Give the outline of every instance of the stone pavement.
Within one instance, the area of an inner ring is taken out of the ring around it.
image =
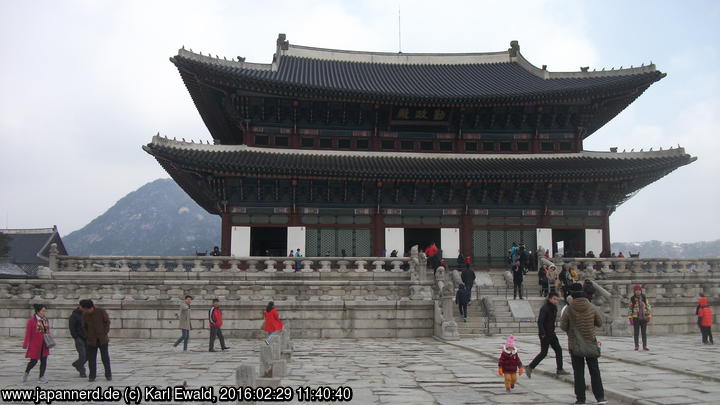
[[[607,399],[612,399],[616,402],[648,404],[720,404],[720,375],[717,371],[720,358],[720,346],[700,345],[700,336],[698,335],[650,336],[648,340],[650,351],[635,351],[632,337],[601,337],[603,355],[600,360],[600,368]],[[533,335],[518,336],[518,345],[523,363],[528,365],[540,350],[539,339]],[[501,342],[500,338],[494,339],[483,337],[463,339],[458,344],[483,353],[492,352]],[[533,381],[538,374],[552,375],[555,369],[554,352],[550,349],[548,355],[538,367],[533,375]],[[567,350],[567,337],[563,334],[559,336],[563,351],[566,371],[573,372]],[[572,374],[561,379],[572,383]],[[588,400],[594,397],[588,389]],[[589,376],[586,371],[586,383],[590,383]]]
[[[510,395],[505,393],[501,378],[496,375],[496,364],[504,336],[466,339],[450,344],[431,339],[364,339],[294,340],[295,351],[288,375],[280,383],[285,386],[351,386],[354,392],[353,404],[435,404],[439,405],[512,403],[553,404],[573,402],[572,385],[542,374],[543,370],[554,370],[554,361],[552,351],[530,380],[522,376],[517,387]],[[173,386],[184,382],[193,387],[208,385],[234,385],[235,369],[241,362],[258,363],[258,349],[263,342],[229,339],[230,352],[207,353],[205,340],[191,340],[191,349],[187,354],[170,350],[171,340],[112,339],[110,348],[113,367],[113,380],[110,384],[101,376],[92,384],[78,376],[69,364],[75,359],[71,339],[60,338],[49,359],[46,388],[88,388],[96,386]],[[606,389],[615,393],[613,403],[644,399],[635,403],[679,404],[720,403],[720,383],[701,380],[700,375],[707,374],[717,377],[715,370],[720,355],[718,347],[697,345],[698,336],[650,337],[652,352],[633,352],[631,338],[603,338],[606,356],[600,362]],[[20,383],[26,362],[20,338],[8,338],[0,341],[3,365],[0,369],[0,388],[33,388],[36,384],[38,366],[33,370],[31,382]],[[518,337],[522,360],[528,364],[539,349],[536,336],[527,335]],[[470,350],[454,344],[459,344],[474,349]]]

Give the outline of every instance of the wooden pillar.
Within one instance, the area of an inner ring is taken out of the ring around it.
[[[466,214],[461,215],[460,236],[460,244],[461,250],[464,256],[473,256],[472,230],[472,226],[471,217]]]
[[[609,226],[609,213],[603,217],[602,226],[602,250],[609,255],[611,252],[611,244]]]
[[[379,213],[375,213],[373,217],[372,242],[372,251],[375,256],[380,256],[381,252],[385,249],[385,228],[383,219],[383,215]],[[388,254],[386,251],[386,255]]]
[[[232,224],[232,218],[231,214],[226,212],[221,214],[221,252],[222,256],[230,256],[231,252],[231,246]]]

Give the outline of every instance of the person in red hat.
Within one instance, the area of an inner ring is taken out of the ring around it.
[[[712,310],[709,306],[708,299],[707,297],[699,297],[698,300],[698,307],[697,311],[698,319],[698,324],[701,331],[703,344],[715,344],[712,336],[711,327],[713,323],[713,314]]]
[[[636,284],[633,288],[633,294],[630,299],[630,309],[628,317],[630,322],[633,326],[634,332],[634,337],[635,351],[639,350],[639,335],[642,334],[643,350],[649,351],[647,343],[647,325],[650,321],[652,317],[652,309],[643,290],[642,286]]]
[[[518,355],[518,351],[516,347],[515,337],[511,334],[507,339],[498,362],[498,375],[504,377],[504,383],[507,393],[514,389],[518,379],[518,375],[523,375],[523,365]]]

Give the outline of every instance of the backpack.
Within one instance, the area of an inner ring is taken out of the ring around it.
[[[569,323],[569,329],[571,329],[573,334],[573,344],[569,348],[573,355],[583,357],[596,358],[600,357],[601,353],[600,347],[598,346],[597,341],[591,341],[583,337],[582,333],[577,328],[572,311],[568,307]]]

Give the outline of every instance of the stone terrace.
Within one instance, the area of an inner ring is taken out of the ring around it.
[[[503,338],[498,336],[466,339],[448,344],[431,338],[375,339],[294,340],[295,353],[281,384],[294,387],[306,385],[351,386],[355,392],[352,404],[433,404],[440,405],[463,404],[547,404],[572,403],[574,399],[569,377],[561,381],[543,373],[555,369],[552,354],[538,367],[531,380],[523,376],[514,392],[506,395],[501,378],[496,375],[496,364]],[[720,399],[720,380],[716,372],[720,349],[716,346],[701,346],[696,335],[680,335],[665,337],[650,337],[651,352],[633,352],[629,338],[603,338],[605,354],[600,364],[610,403],[660,404],[716,404]],[[170,350],[171,340],[114,339],[111,343],[114,379],[111,384],[100,377],[94,385],[77,376],[68,364],[75,359],[70,339],[61,338],[49,359],[47,388],[75,387],[145,385],[168,386],[186,382],[190,386],[235,384],[235,367],[242,362],[257,364],[260,341],[229,339],[231,351],[223,353],[206,353],[207,338],[191,340],[189,353],[175,353]],[[37,369],[33,370],[33,381],[24,384],[20,382],[25,361],[20,337],[0,340],[4,368],[0,368],[0,386],[4,388],[34,388]],[[518,338],[522,361],[528,364],[539,349],[536,336],[524,335]],[[588,403],[594,403],[592,394],[588,392]]]

